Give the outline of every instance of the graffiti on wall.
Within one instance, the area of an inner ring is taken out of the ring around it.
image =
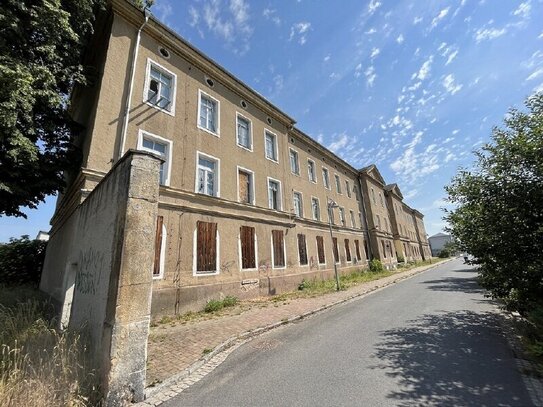
[[[100,282],[104,265],[104,253],[91,247],[81,253],[80,254],[78,262],[78,271],[76,275],[75,288],[79,293],[86,294],[95,295]]]

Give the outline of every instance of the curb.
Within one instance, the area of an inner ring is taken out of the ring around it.
[[[229,338],[207,354],[182,371],[170,377],[154,387],[149,387],[145,389],[146,400],[136,405],[139,406],[156,406],[180,393],[194,383],[198,381],[217,366],[217,364],[203,374],[199,374],[195,380],[190,380],[192,375],[203,368],[213,360],[217,359],[222,353],[226,353],[220,362],[221,362],[235,349],[253,338],[278,327],[296,322],[342,304],[350,302],[381,290],[400,281],[405,280],[419,274],[456,259],[451,257],[450,259],[433,264],[407,275],[401,275],[391,281],[379,286],[374,287],[342,299],[281,321],[247,331]]]

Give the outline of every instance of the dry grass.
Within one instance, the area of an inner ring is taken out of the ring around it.
[[[48,317],[53,309],[49,303],[38,297],[29,298],[31,291],[27,289],[0,288],[0,406],[84,406],[97,405],[98,394],[92,369],[86,359],[86,347],[81,335],[73,332],[56,330],[54,321],[50,321]]]

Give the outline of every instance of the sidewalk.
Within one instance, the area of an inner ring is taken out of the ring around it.
[[[234,343],[234,339],[241,337],[245,338],[290,321],[296,320],[394,283],[426,270],[436,267],[444,262],[438,262],[398,273],[382,279],[360,284],[345,291],[335,292],[312,298],[291,299],[278,303],[272,301],[249,303],[243,303],[231,310],[227,314],[208,319],[183,322],[163,323],[151,328],[148,346],[147,383],[161,388],[161,383],[174,376],[178,379],[188,376],[218,353]]]

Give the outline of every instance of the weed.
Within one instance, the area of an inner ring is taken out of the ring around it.
[[[203,355],[206,355],[212,352],[214,350],[210,348],[205,348],[202,352]]]

